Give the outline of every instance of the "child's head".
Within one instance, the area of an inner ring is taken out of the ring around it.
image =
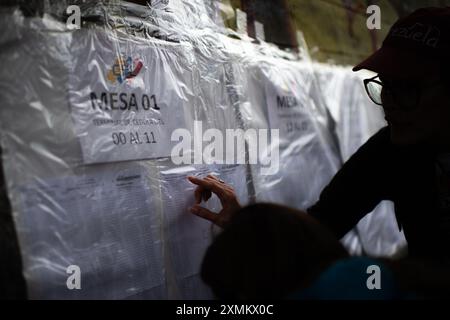
[[[326,229],[306,213],[282,206],[271,204],[256,204],[244,208],[233,218],[230,224],[214,241],[206,252],[202,267],[202,278],[219,298],[236,298],[241,299],[264,298],[282,298],[299,289],[306,288],[325,269],[337,260],[348,256],[346,251],[335,237]]]

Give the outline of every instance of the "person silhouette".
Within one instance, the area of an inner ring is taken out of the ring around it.
[[[383,107],[388,125],[371,137],[342,167],[322,192],[319,200],[306,211],[323,224],[338,238],[342,237],[383,200],[393,200],[399,229],[403,230],[408,244],[408,258],[429,262],[433,265],[446,266],[450,265],[450,190],[448,181],[450,172],[450,7],[440,8],[422,8],[399,20],[392,26],[381,48],[353,69],[355,71],[366,69],[378,73],[376,77],[364,81],[368,95],[373,102]],[[190,211],[223,227],[240,208],[233,189],[209,175],[204,179],[189,177],[190,181],[198,186],[195,192],[197,203]],[[207,200],[212,192],[224,194],[223,209],[218,215],[200,206],[201,200]]]
[[[404,294],[397,285],[394,274],[381,260],[365,257],[350,257],[342,245],[332,233],[305,212],[275,204],[260,203],[243,207],[231,220],[229,224],[214,240],[207,250],[202,263],[201,274],[203,281],[210,287],[218,299],[248,299],[333,300],[340,299],[352,300],[359,299],[382,300],[403,298]],[[367,269],[375,266],[382,272],[377,290],[369,290],[367,286]]]

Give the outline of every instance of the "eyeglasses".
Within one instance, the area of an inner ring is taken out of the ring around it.
[[[378,105],[382,106],[381,94],[383,89],[383,84],[380,80],[376,80],[378,77],[378,75],[374,77],[369,79],[365,79],[363,80],[364,84],[367,94],[372,101],[373,102]]]
[[[376,104],[381,106],[383,105],[382,96],[391,98],[391,100],[403,110],[412,110],[418,107],[422,93],[424,89],[442,85],[442,82],[433,83],[425,85],[420,85],[413,83],[390,83],[386,80],[381,80],[378,75],[372,78],[364,80],[365,89],[370,99]]]
[[[401,108],[407,110],[413,109],[418,106],[420,98],[420,89],[413,85],[406,84],[395,85],[395,90],[393,85],[381,80],[378,75],[370,79],[365,79],[364,83],[366,91],[370,99],[376,104],[381,106],[383,105],[382,96],[388,96]]]

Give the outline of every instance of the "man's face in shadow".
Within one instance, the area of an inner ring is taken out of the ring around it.
[[[450,85],[442,80],[442,76],[439,69],[435,69],[426,74],[412,78],[392,77],[385,76],[381,74],[379,76],[383,84],[383,88],[381,96],[385,113],[386,119],[391,128],[391,139],[392,143],[400,145],[407,145],[419,143],[423,143],[430,144],[445,148],[450,147]]]

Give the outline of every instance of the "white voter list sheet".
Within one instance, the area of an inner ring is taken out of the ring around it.
[[[156,213],[154,200],[147,182],[145,168],[129,165],[128,168],[109,170],[98,168],[96,173],[37,181],[21,189],[23,208],[22,213],[17,219],[20,231],[25,277],[34,281],[28,283],[30,298],[36,297],[47,299],[123,299],[164,285],[165,279],[159,230],[159,217]],[[69,266],[78,266],[80,271],[81,290],[69,290],[67,283]]]
[[[177,284],[177,298],[188,299],[203,299],[212,298],[211,292],[202,282],[199,276],[202,261],[206,250],[213,240],[212,225],[211,223],[192,214],[189,210],[195,203],[194,194],[195,186],[186,179],[188,175],[203,177],[210,173],[219,177],[235,188],[238,197],[244,206],[247,202],[247,194],[245,172],[245,166],[239,165],[221,166],[189,166],[170,169],[161,172],[162,198],[166,236],[171,264],[171,271],[175,276]],[[221,208],[218,198],[214,195],[205,205],[203,201],[201,205],[217,213]]]

